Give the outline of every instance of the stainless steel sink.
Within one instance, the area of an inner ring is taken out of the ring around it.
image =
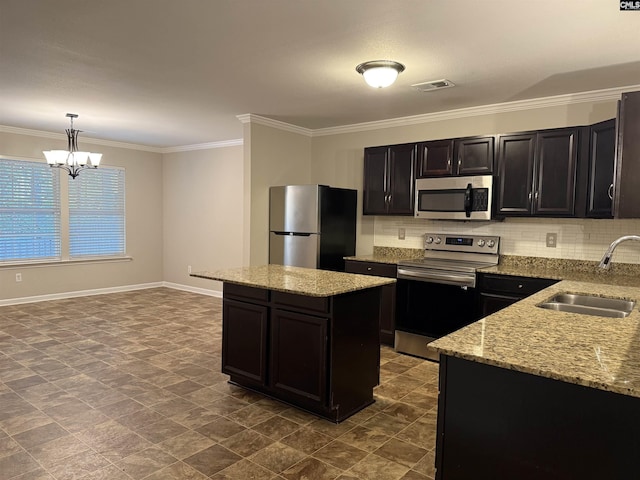
[[[552,310],[613,318],[623,318],[629,315],[635,306],[635,301],[605,297],[567,293],[560,293],[543,303],[538,305],[538,307]]]

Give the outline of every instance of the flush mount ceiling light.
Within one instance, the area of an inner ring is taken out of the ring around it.
[[[78,151],[77,146],[77,139],[78,135],[81,131],[73,128],[73,120],[79,116],[76,114],[67,113],[66,117],[70,118],[70,128],[65,130],[67,135],[68,143],[68,150],[58,150],[42,151],[50,167],[63,169],[67,171],[74,180],[81,170],[89,168],[98,168],[102,155],[101,153],[94,153],[83,151]]]
[[[387,87],[394,83],[399,73],[401,73],[405,69],[404,65],[394,61],[388,60],[376,60],[362,63],[356,67],[356,71],[361,74],[362,74],[367,84],[375,88],[382,88]]]

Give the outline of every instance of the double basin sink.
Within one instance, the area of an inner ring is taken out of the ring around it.
[[[629,300],[569,293],[561,293],[538,305],[538,307],[552,310],[613,318],[623,318],[629,315],[632,311],[635,305],[635,301]]]

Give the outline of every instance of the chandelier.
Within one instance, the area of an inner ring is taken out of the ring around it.
[[[70,118],[70,128],[65,130],[67,135],[68,143],[68,150],[56,150],[42,151],[50,167],[63,169],[67,171],[74,180],[81,170],[89,168],[98,168],[102,155],[101,153],[94,153],[83,151],[78,151],[77,137],[81,131],[73,128],[73,120],[79,116],[77,114],[67,113],[66,117]]]

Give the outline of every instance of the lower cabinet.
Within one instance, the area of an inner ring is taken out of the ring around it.
[[[479,318],[483,318],[556,283],[557,280],[486,273],[478,273],[478,308]]]
[[[380,343],[394,347],[395,337],[396,297],[396,284],[390,284],[382,287],[380,307]],[[350,273],[378,276],[389,278],[397,278],[397,265],[374,262],[365,262],[353,260],[345,260],[345,272]]]
[[[223,292],[222,372],[230,375],[231,382],[273,397],[338,423],[374,402],[373,389],[379,382],[379,310],[381,287],[371,288],[328,297],[313,297],[232,284],[224,282]]]

